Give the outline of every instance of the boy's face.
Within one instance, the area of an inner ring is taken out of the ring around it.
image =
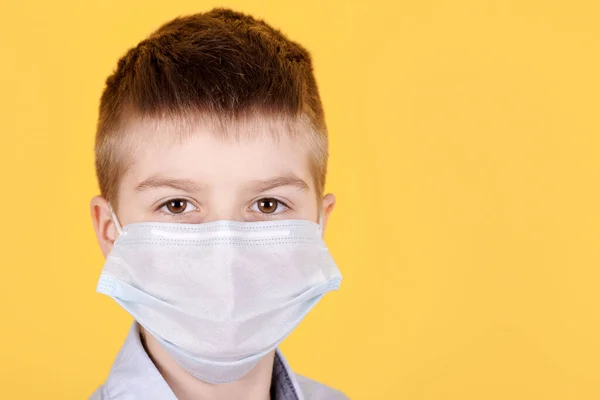
[[[318,220],[320,206],[322,207],[324,227],[335,203],[335,197],[330,194],[318,200],[310,163],[308,149],[289,135],[280,135],[276,138],[267,133],[234,139],[224,139],[204,129],[199,129],[182,142],[175,140],[173,135],[152,136],[151,140],[134,140],[135,146],[130,167],[123,177],[119,188],[117,217],[122,225],[137,222],[164,222],[203,223],[217,220],[258,221],[288,219]],[[97,236],[104,255],[108,254],[117,235],[106,200],[96,195],[90,203],[92,216]]]

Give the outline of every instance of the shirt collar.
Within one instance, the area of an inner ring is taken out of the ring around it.
[[[155,366],[143,347],[140,336],[139,325],[134,320],[126,339],[114,362],[105,385],[105,389],[112,400],[124,400],[144,398],[158,398],[168,400],[176,400],[175,395]],[[273,371],[271,385],[271,400],[304,400],[300,387],[292,370],[278,348],[274,358]]]

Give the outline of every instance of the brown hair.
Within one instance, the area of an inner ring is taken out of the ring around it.
[[[211,123],[212,129],[224,132],[231,124],[258,118],[287,121],[289,126],[299,124],[312,146],[311,154],[317,190],[321,195],[325,181],[327,158],[327,129],[309,52],[299,44],[289,40],[278,30],[251,16],[223,8],[216,8],[208,12],[177,18],[167,23],[126,53],[119,61],[116,70],[107,80],[101,99],[95,146],[96,170],[101,194],[116,207],[118,186],[127,166],[125,158],[127,154],[126,127],[135,120],[146,119]]]

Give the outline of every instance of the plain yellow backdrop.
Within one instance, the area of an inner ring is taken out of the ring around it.
[[[282,346],[295,370],[344,391],[353,399],[600,399],[600,251],[600,139],[600,10],[596,1],[419,1],[156,1],[2,1],[0,7],[0,162],[2,210],[0,241],[0,397],[4,399],[85,399],[105,378],[127,332],[131,319],[113,300],[94,292],[103,260],[96,243],[88,210],[89,199],[98,192],[93,167],[93,141],[99,96],[119,57],[162,23],[178,15],[202,11],[221,5],[252,13],[279,28],[311,50],[332,140],[328,188],[339,200],[327,233],[327,241],[345,277],[340,291],[328,295]]]

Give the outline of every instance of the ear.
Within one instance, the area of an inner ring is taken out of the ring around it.
[[[110,252],[118,234],[116,227],[111,217],[110,209],[107,201],[102,196],[94,196],[90,202],[90,211],[94,228],[97,238],[99,244],[104,257],[106,258]]]
[[[325,228],[326,228],[329,217],[334,208],[336,201],[336,199],[334,195],[330,193],[330,194],[325,195],[323,198],[321,207],[322,211],[322,221],[323,233],[325,232]]]

